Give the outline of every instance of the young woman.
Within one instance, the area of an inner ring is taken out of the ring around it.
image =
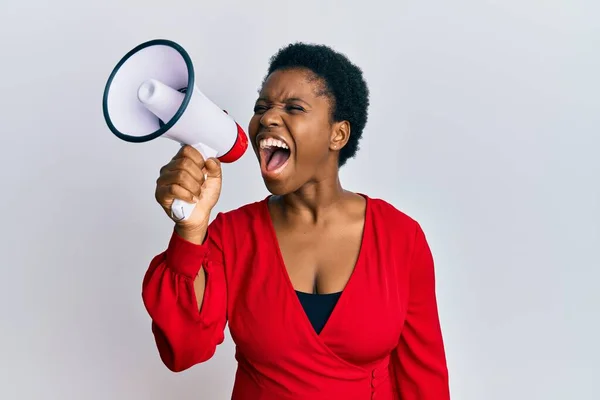
[[[385,201],[343,189],[338,171],[355,154],[367,119],[369,92],[360,70],[343,55],[325,46],[296,43],[280,50],[272,59],[247,131],[270,196],[234,210],[218,213],[210,224],[211,212],[221,193],[221,171],[218,159],[205,160],[193,147],[184,147],[160,170],[155,197],[168,215],[174,198],[198,202],[190,219],[176,223],[167,249],[152,260],[143,283],[143,300],[153,322],[152,329],[161,359],[172,371],[181,371],[210,359],[223,339],[226,322],[236,345],[237,370],[232,400],[369,400],[446,400],[450,398],[445,353],[437,310],[433,259],[425,235],[417,222]]]

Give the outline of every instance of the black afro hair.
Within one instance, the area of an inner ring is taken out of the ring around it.
[[[368,118],[369,96],[369,91],[360,68],[355,65],[344,55],[325,45],[300,43],[291,44],[280,49],[276,54],[271,57],[267,76],[278,70],[293,69],[297,68],[310,70],[323,84],[323,94],[328,96],[331,104],[331,117],[333,122],[348,121],[351,128],[350,136],[346,145],[341,149],[338,166],[343,166],[349,158],[354,158],[359,148],[359,142]]]

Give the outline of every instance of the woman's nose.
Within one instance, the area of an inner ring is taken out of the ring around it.
[[[270,108],[263,114],[260,120],[261,125],[265,127],[277,127],[281,125],[281,118],[277,110],[273,108]]]

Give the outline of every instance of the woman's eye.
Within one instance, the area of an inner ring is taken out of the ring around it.
[[[289,105],[287,108],[292,111],[301,111],[301,112],[305,111],[303,107],[296,105]]]
[[[258,105],[254,107],[254,113],[259,113],[264,112],[266,108],[265,106],[260,106]]]

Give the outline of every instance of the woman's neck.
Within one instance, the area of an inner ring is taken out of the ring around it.
[[[319,223],[331,215],[331,211],[335,211],[341,203],[350,198],[353,194],[343,189],[338,176],[333,177],[335,178],[322,180],[315,182],[309,182],[294,192],[281,196],[277,201],[283,216],[287,219],[299,220],[314,224]]]

